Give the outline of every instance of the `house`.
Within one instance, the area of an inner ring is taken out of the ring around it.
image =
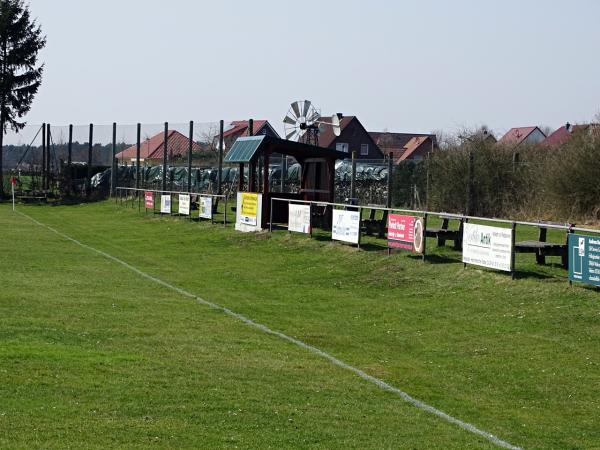
[[[546,148],[557,148],[567,143],[573,134],[587,131],[591,131],[593,129],[593,125],[588,124],[574,125],[568,123],[561,127],[549,135],[540,145]]]
[[[498,142],[499,145],[509,146],[514,148],[523,145],[537,145],[546,139],[546,135],[536,126],[529,127],[519,127],[510,129]]]
[[[376,143],[386,157],[393,153],[393,159],[395,164],[405,160],[421,160],[425,158],[428,153],[438,148],[437,138],[435,134],[409,133],[370,132],[370,134]]]
[[[235,142],[240,137],[245,137],[249,136],[248,130],[249,126],[249,120],[243,121],[234,121],[230,123],[228,127],[226,127],[223,134],[224,146],[224,150],[227,151]],[[279,135],[267,120],[253,120],[253,135],[257,136],[266,135],[279,138]]]
[[[146,162],[152,164],[162,163],[164,150],[164,132],[160,132],[154,136],[142,142],[140,146],[140,162]],[[187,156],[189,147],[189,138],[178,131],[174,130],[168,130],[167,157],[169,161]],[[137,156],[137,146],[134,145],[115,155],[120,163],[132,162],[136,162]],[[202,146],[196,142],[192,142],[192,153],[197,153],[203,150]]]
[[[319,134],[319,146],[333,149],[347,153],[350,159],[352,152],[356,152],[357,159],[383,159],[384,155],[373,138],[360,122],[356,116],[348,116],[342,118],[340,122],[340,135],[336,137],[331,126],[324,126]],[[332,120],[324,117],[319,120],[325,122],[329,122]]]

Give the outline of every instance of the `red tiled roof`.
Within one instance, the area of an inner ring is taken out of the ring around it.
[[[434,140],[434,145],[437,146],[437,138],[434,134],[414,133],[406,133],[384,132],[369,132],[370,135],[383,152],[387,154],[391,151],[395,153],[399,149],[403,149],[410,140],[415,137],[432,137]],[[392,148],[396,150],[390,150]]]
[[[248,136],[248,125],[249,121],[245,120],[246,121],[235,121],[231,122],[231,128],[227,129],[223,134],[224,139],[234,136],[240,137],[241,136]],[[268,122],[267,120],[253,120],[253,133],[255,134],[259,132]]]
[[[164,133],[162,132],[142,142],[140,148],[140,159],[162,159],[164,146]],[[189,146],[189,138],[185,136],[181,133],[175,130],[168,130],[168,143],[167,150],[169,157],[180,156],[187,155]],[[126,149],[116,155],[117,159],[126,159],[128,160],[137,158],[137,147],[134,145]],[[192,148],[192,152],[199,152],[203,148],[197,143],[193,141]]]
[[[498,142],[498,144],[503,145],[510,145],[517,146],[527,139],[528,136],[535,131],[539,127],[535,126],[529,127],[516,127],[509,130]]]
[[[398,161],[403,161],[407,159],[411,159],[412,155],[425,146],[425,153],[432,151],[431,144],[431,136],[421,136],[419,137],[413,137],[404,147],[404,151],[400,157]]]
[[[571,137],[572,133],[585,130],[591,126],[588,124],[584,124],[582,125],[576,125],[570,126],[570,130],[568,130],[566,125],[561,127],[548,136],[540,145],[547,147],[559,147],[565,144]]]
[[[333,131],[333,127],[329,126],[325,126],[319,133],[319,146],[321,147],[328,148],[333,142],[337,137]],[[340,122],[340,128],[342,132],[352,121],[356,116],[344,116]],[[331,117],[321,117],[320,121],[328,123],[331,123]]]

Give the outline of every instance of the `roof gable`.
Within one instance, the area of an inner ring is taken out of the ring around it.
[[[517,146],[524,142],[529,136],[537,130],[545,137],[545,134],[536,126],[529,127],[519,127],[511,128],[498,142],[498,144],[505,145],[510,145]]]
[[[162,132],[140,143],[140,159],[159,159],[163,157],[164,147],[164,132]],[[188,153],[189,145],[189,138],[185,136],[177,130],[168,130],[168,140],[167,153],[170,157],[175,156],[181,156]],[[116,155],[117,159],[133,159],[137,158],[137,145],[133,145],[126,149]],[[202,151],[202,147],[197,142],[192,142],[192,153]]]

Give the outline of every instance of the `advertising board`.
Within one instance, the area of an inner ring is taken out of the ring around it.
[[[171,198],[170,194],[162,194],[161,197],[161,208],[160,212],[163,214],[171,214]]]
[[[512,271],[512,238],[513,230],[511,229],[487,226],[469,223],[465,223],[463,234],[463,262],[467,264],[471,264],[509,272]]]
[[[388,219],[388,247],[390,248],[407,250],[412,251],[414,250],[414,236],[416,217],[396,214],[389,214]]]
[[[211,219],[212,219],[213,214],[212,213],[213,206],[212,208],[212,197],[206,197],[202,196],[201,198],[200,196],[200,203],[199,216],[200,218]]]
[[[236,222],[235,228],[237,231],[248,232],[258,231],[262,229],[262,194],[241,192],[237,192]]]
[[[311,219],[310,215],[311,213],[310,206],[308,205],[289,204],[288,231],[294,232],[310,234],[311,230]]]
[[[334,209],[333,211],[332,224],[332,239],[357,244],[359,243],[360,227],[360,216],[358,211],[350,211]]]
[[[187,194],[179,194],[178,211],[179,215],[186,215],[186,216],[190,214],[190,196]]]
[[[152,192],[145,192],[144,197],[145,203],[144,201],[145,209],[154,209],[154,197]]]
[[[569,262],[569,280],[579,282],[596,286],[600,286],[600,236],[594,236],[574,234],[570,234],[568,242]]]

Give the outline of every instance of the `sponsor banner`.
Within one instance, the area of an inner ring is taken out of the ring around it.
[[[208,219],[212,219],[213,214],[212,213],[212,197],[200,197],[200,202],[199,217],[202,218]]]
[[[596,286],[600,286],[600,236],[594,236],[574,234],[569,234],[568,244],[569,260],[569,279],[572,281],[580,282]]]
[[[332,226],[332,239],[351,243],[358,244],[360,232],[360,216],[358,211],[348,211],[333,209]]]
[[[311,229],[310,205],[289,204],[288,230],[292,232],[306,233],[310,235]]]
[[[512,271],[512,236],[513,230],[510,229],[465,223],[463,234],[463,262],[467,264],[471,264],[504,271]]]
[[[171,214],[171,196],[169,195],[162,194],[161,197],[161,210],[160,210],[162,214]]]
[[[237,205],[240,207],[240,222],[246,225],[257,226],[258,204],[258,194],[254,193],[241,193],[241,205]]]
[[[154,197],[152,192],[145,192],[144,196],[145,202],[144,201],[145,207],[145,209],[154,209]]]
[[[179,194],[178,211],[179,215],[189,215],[190,213],[190,196],[187,194]]]
[[[414,236],[416,217],[396,214],[389,214],[388,219],[388,248],[402,249],[412,251],[414,250]]]

